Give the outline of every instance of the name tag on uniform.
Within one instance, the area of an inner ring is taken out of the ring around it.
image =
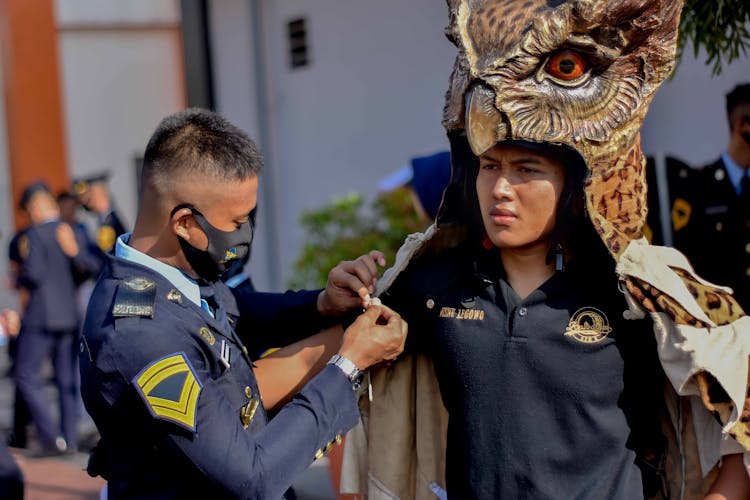
[[[447,318],[461,320],[474,320],[483,321],[485,318],[485,311],[480,309],[455,308],[449,307],[442,307],[439,316],[442,318]]]

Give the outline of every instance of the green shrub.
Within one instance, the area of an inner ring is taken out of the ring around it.
[[[342,260],[352,260],[373,249],[382,251],[386,256],[388,266],[392,264],[396,253],[407,235],[425,229],[414,210],[410,190],[401,188],[377,197],[367,207],[362,196],[356,193],[333,199],[328,205],[316,210],[304,212],[300,221],[302,227],[305,231],[304,245],[300,257],[294,264],[295,276],[289,284],[292,289],[324,287],[330,270]]]

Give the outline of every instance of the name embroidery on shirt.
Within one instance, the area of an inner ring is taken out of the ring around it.
[[[576,311],[571,318],[564,335],[572,338],[586,344],[596,343],[600,342],[606,338],[612,330],[605,314],[601,311],[593,307],[585,307]]]
[[[442,318],[448,318],[460,320],[474,320],[483,321],[485,318],[485,311],[478,309],[455,308],[449,307],[442,307],[439,316]]]

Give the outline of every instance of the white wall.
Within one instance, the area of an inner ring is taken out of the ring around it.
[[[430,153],[448,146],[440,122],[443,100],[455,52],[442,33],[448,19],[446,3],[432,0],[335,1],[268,0],[255,2],[261,6],[266,65],[247,79],[244,57],[252,57],[252,49],[235,51],[228,66],[219,56],[215,60],[216,85],[219,109],[253,133],[252,120],[242,114],[254,112],[244,92],[255,92],[254,77],[267,78],[269,113],[259,117],[260,126],[267,127],[267,171],[275,180],[261,187],[260,210],[272,219],[261,218],[250,270],[260,288],[282,289],[291,275],[292,265],[303,243],[299,220],[302,210],[318,208],[335,196],[355,191],[368,195],[374,194],[376,182],[415,155]],[[241,11],[234,0],[213,2],[212,43],[223,46],[229,37],[237,37],[237,25],[253,14]],[[301,15],[307,18],[310,67],[291,70],[288,61],[287,22]],[[269,224],[279,232],[276,245],[261,244]],[[273,260],[261,255],[260,246],[277,249]]]
[[[266,117],[258,103],[259,77],[253,28],[255,2],[246,0],[211,0],[209,4],[209,26],[214,89],[215,109],[249,134],[258,144],[270,160],[271,156],[265,149],[263,129],[261,124]],[[253,277],[254,283],[264,289],[270,289],[275,275],[274,270],[276,241],[270,229],[271,212],[267,209],[270,204],[265,195],[269,190],[268,185],[273,177],[268,169],[261,179],[259,198],[259,209],[254,238],[251,262],[246,271]]]
[[[693,48],[687,48],[673,78],[665,83],[656,94],[642,128],[643,146],[646,153],[662,152],[679,158],[696,167],[712,162],[727,147],[728,135],[728,126],[725,108],[725,94],[739,83],[750,83],[750,58],[744,58],[724,67],[721,75],[712,77],[711,67],[705,65],[706,54],[701,52],[697,58],[693,57]]]
[[[154,2],[143,0],[122,2],[118,0],[58,0],[59,47],[69,171],[73,177],[110,170],[110,185],[116,204],[132,229],[136,211],[136,181],[134,157],[141,155],[148,139],[160,119],[184,107],[185,92],[179,24],[179,10],[174,0]]]

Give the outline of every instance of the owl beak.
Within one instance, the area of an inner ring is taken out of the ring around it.
[[[495,106],[495,95],[493,91],[484,85],[476,84],[466,93],[466,128],[467,138],[473,153],[478,157],[494,146],[498,140],[500,130],[505,128],[501,113]]]

